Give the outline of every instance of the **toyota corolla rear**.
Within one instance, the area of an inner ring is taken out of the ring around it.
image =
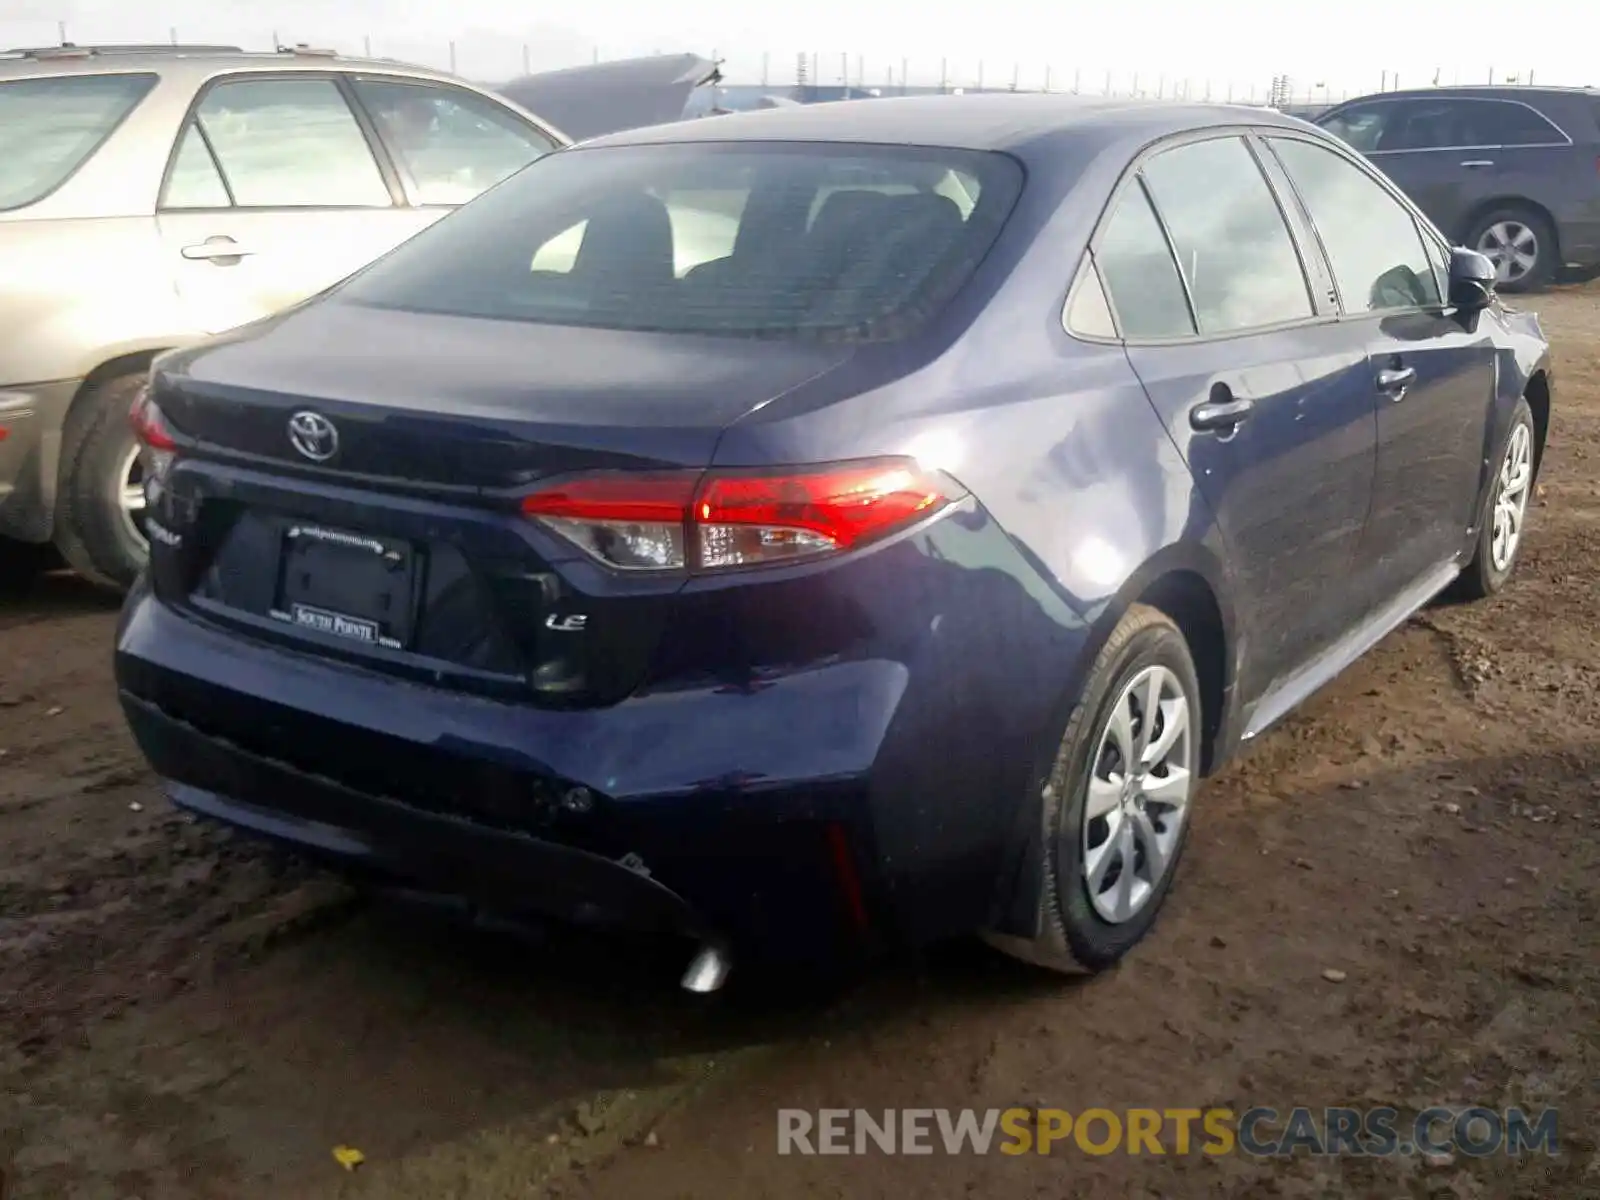
[[[118,632],[117,677],[132,731],[179,804],[333,858],[513,908],[768,948],[788,958],[971,922],[992,888],[1006,819],[970,796],[1019,793],[1030,733],[1000,701],[1030,685],[984,647],[997,619],[1024,646],[1039,606],[1015,603],[1028,568],[957,479],[909,453],[890,453],[881,427],[906,376],[940,355],[938,320],[999,235],[1022,183],[1015,163],[991,153],[737,143],[601,147],[552,155],[316,302],[160,362],[132,418],[146,451],[152,559]],[[728,432],[781,410],[787,437],[747,438],[730,458]]]

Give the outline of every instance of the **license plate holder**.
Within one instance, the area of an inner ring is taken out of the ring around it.
[[[277,602],[270,615],[300,629],[342,641],[400,650],[411,644],[421,566],[419,551],[407,541],[307,524],[290,523],[283,533]]]

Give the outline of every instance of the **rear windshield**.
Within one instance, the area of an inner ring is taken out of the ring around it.
[[[35,203],[57,189],[86,161],[154,85],[157,77],[152,74],[111,74],[25,79],[0,82],[0,211]]]
[[[415,311],[603,328],[761,337],[878,340],[902,336],[928,318],[962,286],[993,242],[1021,187],[1022,171],[1012,159],[995,153],[879,146],[746,142],[573,149],[543,158],[357,275],[338,293],[343,301]]]

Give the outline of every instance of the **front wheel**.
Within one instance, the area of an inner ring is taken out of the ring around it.
[[[1486,598],[1500,592],[1512,574],[1522,547],[1534,483],[1537,440],[1531,410],[1525,399],[1517,402],[1497,471],[1487,490],[1474,557],[1460,575],[1453,590],[1457,599],[1468,601]]]
[[[1015,956],[1058,970],[1100,971],[1116,963],[1149,932],[1169,891],[1186,841],[1191,804],[1199,783],[1203,721],[1200,689],[1190,650],[1179,628],[1159,610],[1136,604],[1118,625],[1095,661],[1083,698],[1068,724],[1042,797],[1045,894],[1040,933],[1032,941],[993,937],[991,942]]]
[[[130,406],[143,381],[142,374],[129,374],[94,384],[76,402],[66,431],[62,451],[62,476],[57,519],[56,544],[67,563],[88,580],[111,590],[126,591],[147,562],[148,546],[143,527],[144,498],[137,443],[128,420]]]

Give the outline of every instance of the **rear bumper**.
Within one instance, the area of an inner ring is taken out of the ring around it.
[[[0,536],[31,542],[45,542],[52,536],[62,423],[80,382],[75,380],[0,389]]]
[[[421,812],[393,799],[363,793],[212,736],[125,691],[120,698],[134,735],[157,771],[167,779],[169,795],[178,806],[274,840],[290,843],[317,857],[380,874],[418,881],[512,911],[532,909],[578,923],[613,926],[705,938],[717,933],[683,899],[646,876],[598,855],[514,832],[486,828],[459,817]]]
[[[1089,649],[1087,625],[1042,583],[1011,541],[976,509],[835,567],[772,577],[759,588],[690,584],[679,595],[645,683],[618,704],[563,710],[420,683],[210,624],[203,614],[176,611],[139,584],[129,596],[117,636],[116,675],[133,733],[180,803],[312,850],[526,907],[608,919],[773,948],[790,961],[849,942],[914,943],[1037,916],[1037,901],[1012,894],[1039,883],[1018,865],[1021,842],[1039,836],[1035,781],[1048,762]],[[645,866],[660,891],[638,887],[624,861]]]
[[[879,935],[865,909],[879,895],[867,811],[868,776],[905,684],[904,669],[888,663],[838,664],[751,693],[714,688],[639,698],[600,712],[552,712],[419,687],[240,639],[179,615],[153,599],[142,584],[129,599],[118,640],[117,675],[122,707],[137,742],[180,806],[339,863],[469,897],[498,910],[740,943],[750,953],[774,946],[784,958],[828,958]],[[573,812],[564,802],[575,789],[587,789],[590,810]],[[835,717],[846,699],[858,719],[841,725]],[[730,748],[740,748],[741,771],[729,774]]]

